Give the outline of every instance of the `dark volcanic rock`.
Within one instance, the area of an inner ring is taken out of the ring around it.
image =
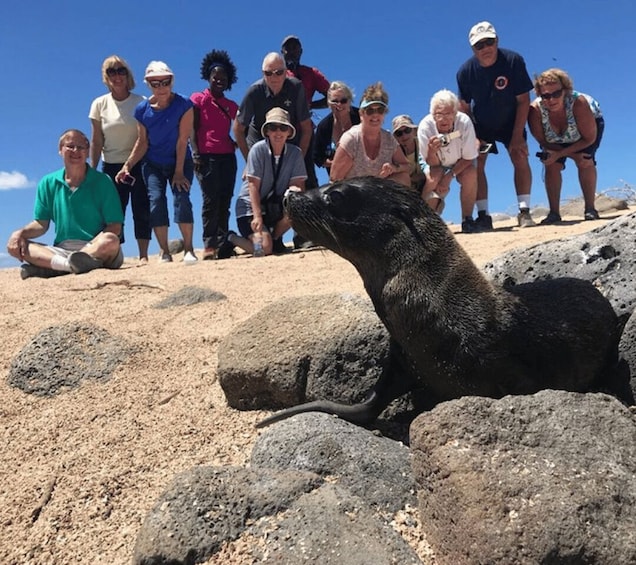
[[[572,237],[512,250],[496,258],[484,266],[484,273],[502,284],[516,284],[541,279],[572,276],[593,282],[610,301],[617,314],[625,320],[631,314],[636,304],[636,286],[633,282],[636,278],[636,212],[621,217],[587,233]]]
[[[78,387],[85,379],[107,380],[119,364],[125,360],[131,352],[131,348],[122,340],[112,336],[104,329],[89,324],[77,323],[68,323],[58,326],[54,326],[41,331],[24,347],[13,361],[8,374],[8,384],[29,393],[41,396],[52,396],[65,389]]]
[[[275,529],[270,520],[257,523],[250,531],[253,539],[268,539],[262,548],[255,544],[250,548],[254,563],[270,562],[282,565],[297,565],[301,563],[313,563],[323,565],[373,565],[378,564],[421,565],[421,561],[411,548],[386,521],[381,519],[361,498],[352,495],[350,491],[337,485],[327,484],[301,497],[286,512],[275,520]]]
[[[419,506],[424,532],[441,563],[636,563],[636,419],[633,413],[614,398],[601,394],[581,394],[556,391],[543,391],[531,396],[506,397],[500,400],[469,397],[441,404],[432,411],[418,416],[411,426],[411,447],[414,453],[414,472],[418,487]]]
[[[268,306],[241,324],[222,341],[219,347],[218,377],[229,405],[242,410],[289,407],[309,400],[326,399],[349,403],[360,402],[382,374],[388,364],[389,336],[368,299],[348,294],[334,294],[312,297],[298,297],[282,300]]]
[[[410,450],[402,444],[393,440],[375,435],[367,430],[329,415],[315,412],[295,416],[266,428],[254,445],[251,457],[251,467],[257,469],[299,470],[312,472],[325,477],[336,477],[338,484],[345,486],[354,494],[362,498],[369,504],[383,510],[393,512],[403,508],[408,504],[416,506],[415,485],[410,466]]]
[[[147,515],[138,535],[134,551],[133,562],[140,565],[173,563],[192,564],[203,561],[218,551],[223,543],[237,538],[245,531],[249,522],[265,516],[271,516],[288,508],[301,494],[311,491],[322,483],[322,479],[311,473],[291,471],[252,470],[234,467],[217,468],[213,467],[195,467],[176,476]]]
[[[204,288],[192,286],[186,286],[177,291],[153,306],[155,308],[160,309],[191,305],[206,302],[216,302],[227,299],[225,295],[219,292]]]

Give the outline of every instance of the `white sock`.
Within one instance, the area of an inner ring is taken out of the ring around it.
[[[518,195],[517,197],[519,209],[528,208],[529,210],[530,206],[530,194],[527,194],[523,195]]]
[[[480,212],[486,212],[487,214],[488,206],[488,202],[487,198],[482,200],[477,200],[476,203],[477,211]]]
[[[71,272],[70,264],[69,263],[68,258],[58,255],[54,255],[51,261],[51,267],[53,270],[60,271]]]

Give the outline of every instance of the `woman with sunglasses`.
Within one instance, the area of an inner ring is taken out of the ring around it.
[[[360,113],[361,123],[352,127],[342,135],[335,153],[330,172],[330,181],[334,181],[361,176],[377,176],[383,178],[389,178],[410,187],[409,163],[394,137],[389,131],[382,129],[385,115],[388,110],[388,95],[384,90],[381,82],[369,86],[364,92],[360,106]]]
[[[392,121],[392,132],[409,163],[410,168],[409,172],[411,189],[419,194],[423,194],[424,187],[427,181],[427,178],[420,154],[417,133],[418,126],[414,124],[410,116],[403,114],[395,117]]]
[[[160,248],[160,263],[172,262],[172,257],[168,248],[168,232],[169,222],[166,192],[168,181],[172,188],[175,221],[178,225],[183,239],[185,265],[198,262],[193,249],[193,217],[190,190],[194,174],[192,156],[188,141],[193,129],[193,103],[188,99],[172,91],[174,74],[163,61],[151,61],[146,69],[144,78],[152,93],[151,97],[137,105],[134,115],[138,123],[138,135],[134,148],[117,175],[118,182],[123,181],[134,166],[142,160],[142,173],[147,186],[150,203],[150,221]]]
[[[242,237],[230,232],[227,241],[254,255],[254,240],[261,240],[263,255],[270,255],[274,250],[273,241],[281,238],[291,226],[289,219],[283,214],[282,199],[286,191],[293,186],[304,190],[307,175],[302,150],[288,141],[296,135],[296,131],[286,110],[276,107],[267,112],[261,133],[264,139],[255,143],[249,151],[246,164],[245,179],[236,202],[237,224]]]
[[[352,106],[353,94],[351,90],[344,82],[334,81],[330,84],[327,94],[327,103],[332,112],[318,123],[314,140],[313,157],[315,164],[320,167],[324,167],[329,174],[337,145],[343,133],[349,130],[352,126],[360,123],[359,108]]]
[[[542,148],[538,155],[545,168],[545,184],[550,210],[548,216],[540,223],[545,225],[554,224],[561,222],[560,209],[560,198],[562,182],[562,173],[567,158],[571,158],[577,166],[579,180],[584,200],[584,220],[600,219],[595,206],[595,200],[597,177],[595,154],[600,144],[604,128],[604,120],[598,102],[588,95],[574,91],[572,80],[566,72],[560,69],[552,68],[535,77],[534,87],[537,97],[531,104],[528,119],[530,131]]]
[[[121,182],[116,182],[115,177],[131,152],[137,138],[137,122],[134,116],[135,107],[145,99],[141,96],[132,92],[135,86],[133,74],[125,60],[116,55],[112,55],[104,60],[102,67],[102,80],[110,92],[97,98],[92,102],[89,113],[91,124],[90,165],[96,169],[101,157],[103,171],[115,182],[124,215],[129,201],[131,202],[135,236],[138,246],[140,266],[148,262],[148,249],[151,236],[149,203],[147,191],[141,172],[140,163],[132,168],[129,177]],[[124,229],[122,225],[119,242],[124,243]]]

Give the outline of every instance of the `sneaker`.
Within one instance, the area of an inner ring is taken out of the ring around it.
[[[532,218],[530,212],[528,208],[521,208],[517,216],[518,227],[523,228],[536,226],[536,224]]]
[[[461,225],[461,233],[472,234],[476,233],[480,233],[480,228],[477,224],[471,216],[464,218]]]
[[[586,210],[584,214],[584,220],[599,220],[600,218],[599,214],[596,209],[589,209],[591,210]]]
[[[21,265],[20,276],[22,280],[33,277],[40,278],[50,278],[67,274],[70,274],[65,271],[59,271],[26,263]]]
[[[272,250],[273,254],[285,254],[291,252],[292,250],[285,245],[281,237],[278,238],[273,240],[273,248]]]
[[[546,217],[539,223],[542,225],[551,225],[559,223],[562,221],[560,214],[556,212],[550,211]]]
[[[100,260],[93,257],[87,253],[80,251],[76,251],[69,255],[68,259],[71,270],[74,274],[81,274],[86,273],[103,266],[103,262]]]
[[[480,232],[489,231],[493,231],[493,226],[492,217],[484,211],[480,211],[475,221],[478,227]]]
[[[193,252],[189,251],[188,251],[184,254],[183,261],[185,265],[193,265],[197,263],[199,259],[195,256]]]
[[[163,253],[160,255],[159,262],[162,263],[168,263],[173,262],[173,259],[171,254],[169,253]]]

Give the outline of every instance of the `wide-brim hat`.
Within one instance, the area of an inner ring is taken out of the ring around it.
[[[469,42],[471,46],[473,46],[482,40],[491,38],[496,39],[497,35],[494,26],[490,22],[486,21],[482,21],[474,25],[471,29],[469,33]]]
[[[267,112],[265,121],[261,128],[261,134],[264,139],[266,137],[265,132],[266,126],[269,124],[281,124],[286,125],[290,128],[291,134],[287,137],[291,139],[296,136],[296,131],[295,127],[291,124],[288,112],[282,108],[276,107]]]
[[[167,64],[161,61],[151,61],[148,65],[145,71],[144,79],[150,79],[155,77],[170,76],[174,76],[174,74]]]
[[[408,115],[399,115],[392,119],[392,133],[394,133],[398,130],[404,127],[411,129],[416,129],[419,127],[413,123],[412,118]]]

